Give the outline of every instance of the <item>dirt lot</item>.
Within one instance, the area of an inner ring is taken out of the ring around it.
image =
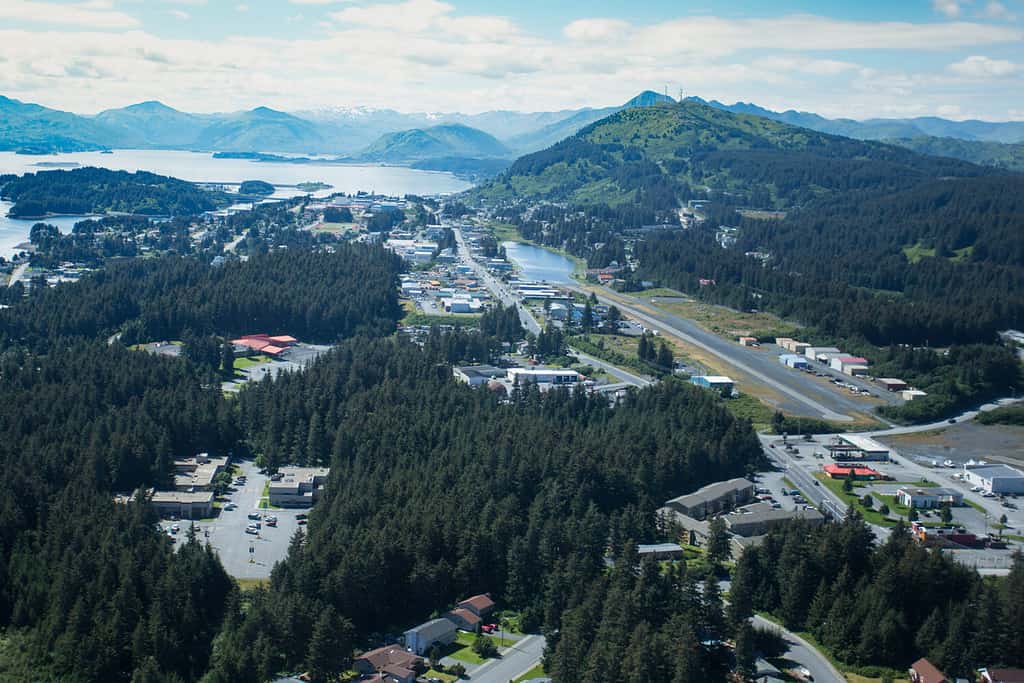
[[[922,462],[929,462],[934,459],[941,461],[948,459],[959,464],[970,459],[996,461],[1019,466],[1024,464],[1024,427],[1005,425],[981,425],[973,420],[953,425],[944,430],[891,437],[880,437],[879,440],[895,447],[902,453]]]

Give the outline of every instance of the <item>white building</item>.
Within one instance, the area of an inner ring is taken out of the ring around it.
[[[896,494],[897,501],[902,505],[913,508],[937,508],[943,505],[960,506],[963,502],[963,494],[956,490],[942,487],[928,487],[924,488],[910,487],[899,488]]]
[[[582,377],[577,371],[552,368],[536,369],[511,368],[507,371],[507,375],[512,384],[522,384],[526,382],[534,382],[538,384],[563,385],[573,385],[582,381]]]
[[[810,365],[808,359],[804,356],[793,353],[787,353],[789,354],[784,354],[779,357],[779,362],[791,368],[798,369],[806,368]]]
[[[281,469],[282,479],[269,482],[269,504],[281,507],[310,507],[319,498],[329,473],[329,469],[320,467],[287,467]]]
[[[455,641],[457,634],[456,624],[452,620],[445,618],[438,618],[427,622],[405,632],[405,647],[418,655],[427,655],[435,645],[442,647]]]
[[[1024,472],[1002,464],[993,464],[977,465],[965,464],[963,472],[963,480],[973,486],[979,486],[986,492],[997,494],[1016,493],[1014,494],[1024,493]]]
[[[831,357],[828,364],[833,369],[852,376],[866,374],[869,363],[866,358],[843,355]]]

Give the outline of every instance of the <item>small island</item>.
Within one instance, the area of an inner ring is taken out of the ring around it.
[[[246,180],[240,184],[238,192],[241,195],[253,195],[268,196],[274,193],[275,189],[273,185],[267,182],[260,180]]]
[[[332,189],[333,185],[318,181],[313,182],[305,182],[297,184],[297,188],[305,192],[310,193],[318,191]]]

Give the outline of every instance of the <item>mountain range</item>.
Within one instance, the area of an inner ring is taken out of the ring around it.
[[[509,159],[546,148],[592,124],[625,109],[674,101],[664,95],[647,90],[620,106],[541,112],[492,111],[475,114],[447,113],[404,113],[388,109],[353,108],[283,112],[264,107],[234,113],[200,114],[184,113],[154,100],[86,116],[52,109],[0,96],[0,150],[36,153],[84,151],[117,148],[144,148],[234,152],[269,152],[337,155],[348,159],[403,163],[443,159]],[[748,103],[725,104],[693,97],[690,101],[733,113],[750,114],[817,131],[861,139],[882,139],[913,148],[1018,170],[1024,168],[1022,148],[1006,149],[1000,144],[1024,142],[1024,122],[953,121],[934,117],[907,119],[827,119],[816,114],[791,110],[776,112]],[[957,144],[935,142],[935,137],[959,140]]]

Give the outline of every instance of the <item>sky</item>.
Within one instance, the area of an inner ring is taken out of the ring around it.
[[[0,0],[0,95],[85,114],[153,99],[192,112],[236,111],[262,105],[287,111],[364,107],[414,112],[546,111],[620,104],[646,88],[728,102],[747,101],[776,110],[797,109],[834,117],[866,118],[935,115],[953,119],[1024,120],[1024,0],[567,0]]]

